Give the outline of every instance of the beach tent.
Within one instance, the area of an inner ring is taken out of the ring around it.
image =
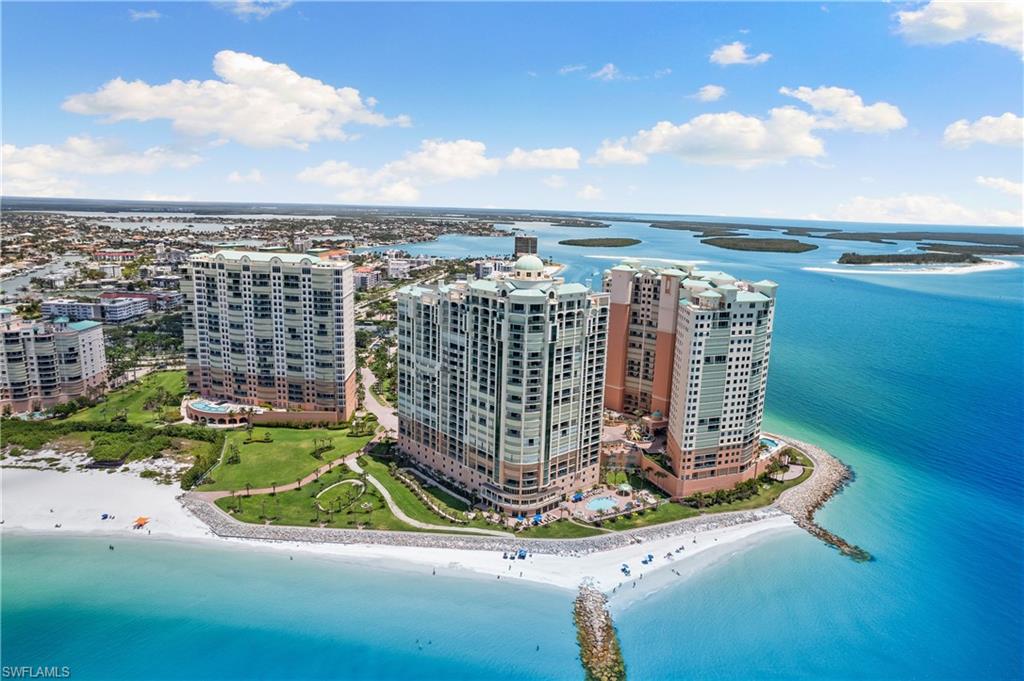
[[[539,513],[536,513],[533,519],[533,522],[535,525],[540,524],[543,518],[542,514],[538,512]]]

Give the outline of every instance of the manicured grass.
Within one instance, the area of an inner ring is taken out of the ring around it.
[[[445,490],[434,485],[423,485],[424,489],[431,495],[449,507],[455,510],[465,512],[470,510],[470,506],[464,501],[454,496]]]
[[[566,520],[559,520],[548,524],[529,528],[516,535],[521,537],[537,539],[556,539],[588,537],[606,533],[599,529],[582,525]]]
[[[185,371],[163,371],[149,374],[138,382],[109,393],[103,402],[78,412],[68,418],[69,421],[111,421],[123,410],[127,415],[127,423],[147,425],[159,422],[164,409],[179,404],[186,391]],[[157,402],[150,405],[152,409],[146,410],[146,402]]]
[[[247,483],[253,488],[269,487],[273,484],[286,485],[306,476],[325,464],[361,449],[369,440],[369,436],[349,437],[345,430],[309,429],[296,429],[277,427],[255,427],[252,432],[254,442],[244,444],[248,434],[242,429],[228,432],[225,453],[229,452],[232,444],[238,445],[241,462],[236,464],[228,464],[223,460],[214,468],[209,477],[210,481],[200,487],[201,490],[244,490]],[[333,449],[323,453],[321,459],[313,457],[314,439],[330,438],[333,442]],[[271,443],[261,442],[268,431],[273,439]]]
[[[421,522],[442,526],[454,524],[436,514],[408,488],[392,475],[387,465],[369,456],[364,456],[359,459],[360,465],[389,491],[395,503],[410,517]],[[496,529],[500,528],[488,522],[478,515],[477,517],[457,526],[471,528]],[[458,509],[450,508],[454,515],[458,515]],[[439,501],[445,502],[438,497],[434,497]]]
[[[642,514],[635,513],[629,518],[621,516],[603,523],[602,527],[617,531],[633,529],[663,523],[670,522],[699,515],[699,511],[677,503],[670,502],[660,505],[657,509],[649,510]]]
[[[713,513],[754,509],[772,504],[784,491],[805,481],[813,473],[813,467],[806,465],[801,475],[795,479],[780,483],[776,481],[766,485],[760,483],[757,494],[747,499],[719,505],[709,506],[702,509],[704,513]]]
[[[356,474],[345,467],[339,467],[321,476],[319,480],[308,484],[301,489],[287,491],[272,495],[255,495],[247,497],[242,493],[235,496],[218,499],[216,503],[221,509],[234,511],[240,507],[242,511],[233,513],[235,518],[244,522],[263,524],[267,518],[274,525],[315,526],[321,523],[328,527],[351,529],[363,528],[368,529],[413,531],[414,529],[399,521],[390,511],[380,494],[370,484],[349,507],[332,515],[314,510],[315,497],[320,491],[341,480],[356,478]]]

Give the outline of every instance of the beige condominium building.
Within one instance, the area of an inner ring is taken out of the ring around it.
[[[184,338],[189,389],[209,398],[247,405],[266,405],[287,410],[298,420],[347,420],[357,406],[355,365],[353,265],[346,261],[323,260],[311,255],[271,252],[223,251],[191,256],[181,288],[185,297]]]
[[[777,286],[771,281],[748,283],[721,272],[704,272],[688,266],[659,269],[625,263],[609,271],[604,280],[612,301],[612,316],[609,333],[607,407],[624,411],[637,410],[648,414],[660,409],[667,416],[665,467],[649,478],[677,498],[731,486],[760,473],[758,458]]]
[[[398,293],[398,390],[399,448],[420,466],[449,481],[488,504],[512,513],[534,513],[556,508],[569,494],[598,482],[608,305],[607,296],[551,276],[537,256],[519,257],[512,273],[442,285],[405,287]]]
[[[5,413],[20,413],[42,410],[78,397],[95,397],[101,393],[107,378],[107,368],[102,325],[95,321],[68,322],[66,318],[59,318],[52,321],[26,320],[16,316],[10,308],[0,306],[0,329],[3,345],[0,355],[0,409]]]

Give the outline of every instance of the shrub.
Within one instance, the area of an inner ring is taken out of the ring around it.
[[[149,479],[150,478],[154,478],[158,477],[159,473],[158,471],[148,469],[140,472],[140,477]]]

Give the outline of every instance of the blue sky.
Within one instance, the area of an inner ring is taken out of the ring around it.
[[[6,195],[358,203],[650,212],[1001,225],[1021,225],[1022,87],[1020,4],[933,5],[928,3],[380,4],[223,2],[215,3],[4,3],[2,7],[4,191]]]

